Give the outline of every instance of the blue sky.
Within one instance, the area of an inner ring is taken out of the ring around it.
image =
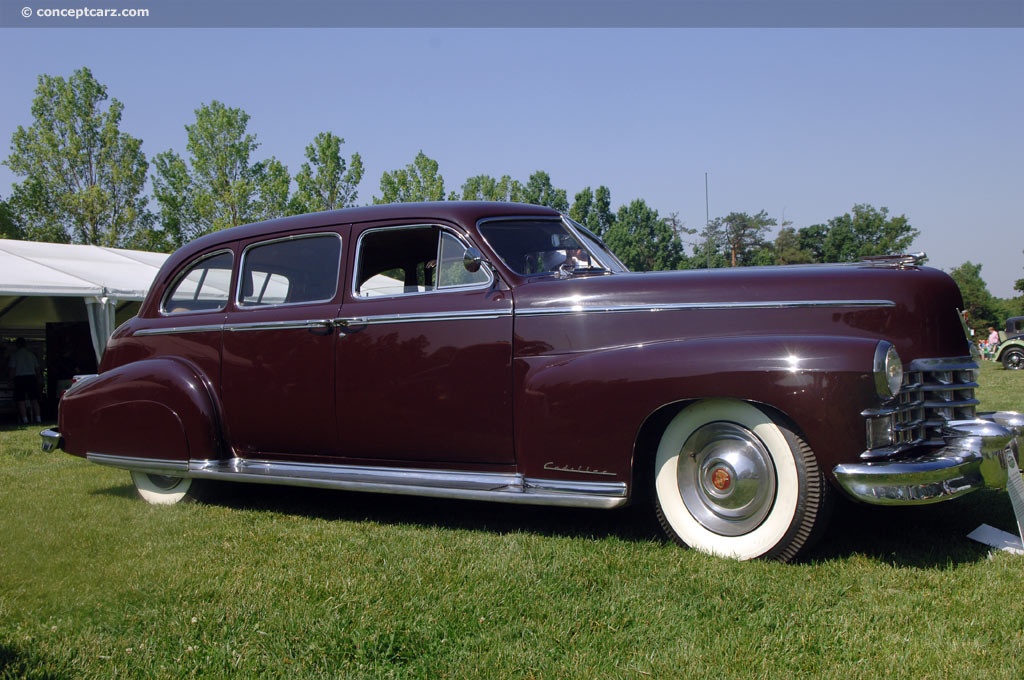
[[[823,222],[864,202],[907,216],[921,234],[913,248],[928,252],[931,264],[947,270],[969,260],[983,265],[982,275],[994,295],[1010,298],[1014,280],[1024,277],[1024,227],[1020,202],[1024,180],[1024,31],[1017,29],[18,29],[0,29],[0,140],[5,158],[13,130],[31,123],[30,107],[38,74],[65,75],[84,65],[126,106],[121,129],[141,138],[150,157],[171,147],[184,155],[185,129],[198,106],[216,99],[250,113],[249,129],[261,143],[257,158],[277,156],[294,175],[303,161],[303,149],[319,131],[329,130],[346,139],[346,153],[359,152],[367,166],[358,201],[371,202],[383,172],[406,166],[420,149],[438,161],[449,191],[474,174],[510,175],[523,181],[535,170],[545,170],[570,197],[585,186],[608,185],[615,207],[641,197],[664,216],[675,211],[688,227],[701,228],[705,221],[705,175],[709,176],[710,216],[763,210],[798,227]],[[0,195],[7,196],[16,177],[0,166]]]

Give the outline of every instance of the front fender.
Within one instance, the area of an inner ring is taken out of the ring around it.
[[[59,419],[64,451],[76,455],[98,454],[177,461],[219,458],[222,449],[219,429],[218,405],[208,382],[192,364],[173,357],[162,357],[135,362],[109,370],[68,391],[61,402]]]
[[[1012,339],[1004,342],[997,347],[994,359],[996,361],[1001,361],[1003,356],[1006,351],[1012,348],[1024,349],[1024,340],[1020,339]]]
[[[569,355],[524,357],[517,360],[518,399],[517,434],[519,461],[528,474],[540,474],[542,470],[608,472],[623,480],[630,479],[633,451],[644,423],[662,409],[706,398],[731,398],[766,405],[790,419],[802,432],[826,470],[839,462],[855,458],[864,448],[863,410],[880,404],[873,381],[873,360],[878,339],[826,336],[763,336],[672,341],[615,348]]]

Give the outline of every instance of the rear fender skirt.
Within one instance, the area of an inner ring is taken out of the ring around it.
[[[131,363],[105,372],[67,393],[61,403],[61,428],[66,452],[85,457],[86,452],[107,455],[182,461],[219,458],[222,452],[217,404],[208,382],[193,365],[174,357],[160,357]]]

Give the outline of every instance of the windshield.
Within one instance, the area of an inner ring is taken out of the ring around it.
[[[480,232],[508,268],[522,276],[551,275],[566,277],[577,274],[600,274],[626,270],[596,236],[574,223],[569,223],[558,218],[545,219],[501,219],[489,220],[480,224]]]

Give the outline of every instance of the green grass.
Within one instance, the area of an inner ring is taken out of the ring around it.
[[[0,430],[0,677],[59,678],[305,677],[330,678],[750,678],[783,677],[870,678],[1020,677],[1024,672],[1024,557],[992,552],[965,536],[982,522],[1013,531],[1014,519],[1006,495],[987,491],[928,508],[888,509],[841,506],[821,545],[802,564],[736,563],[677,548],[658,539],[647,516],[636,510],[609,512],[535,508],[257,486],[233,488],[217,504],[151,507],[136,499],[127,474],[57,453],[39,453],[37,427]],[[987,363],[982,375],[983,409],[1024,408],[1024,376]]]

